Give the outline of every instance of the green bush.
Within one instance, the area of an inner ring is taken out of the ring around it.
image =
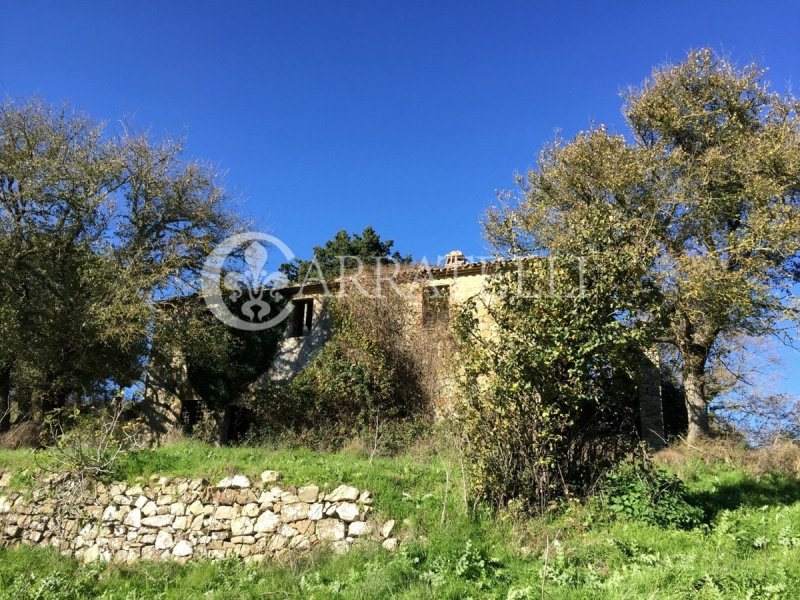
[[[600,494],[604,505],[615,517],[631,519],[666,528],[692,529],[702,524],[704,515],[703,510],[692,503],[690,495],[684,483],[676,476],[665,469],[656,466],[646,459],[628,459],[606,474],[602,479],[599,486]]]
[[[493,274],[487,285],[493,301],[482,305],[479,300],[467,303],[455,321],[464,371],[461,388],[463,401],[458,412],[474,495],[498,507],[517,501],[537,512],[546,512],[565,497],[583,495],[602,472],[635,447],[638,352],[643,334],[639,327],[622,320],[633,309],[617,292],[631,286],[624,257],[581,270],[571,260],[529,260],[522,266]],[[492,323],[492,335],[484,335],[484,312]]]

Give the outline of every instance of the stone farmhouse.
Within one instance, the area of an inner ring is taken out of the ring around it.
[[[380,275],[381,294],[400,294],[405,308],[404,322],[409,331],[423,331],[428,325],[448,322],[453,307],[460,305],[473,298],[482,298],[487,304],[491,300],[485,284],[499,262],[470,263],[459,250],[446,254],[444,265],[409,268]],[[328,310],[330,298],[347,293],[374,294],[375,290],[359,289],[358,279],[346,277],[326,282],[308,282],[301,285],[290,285],[277,290],[291,305],[283,337],[272,364],[265,368],[265,377],[272,382],[288,382],[305,367],[331,336],[332,325]],[[665,436],[658,351],[643,353],[639,391],[640,434],[651,447],[659,448],[664,445]],[[169,368],[173,374],[170,389],[158,388],[151,391],[149,401],[160,413],[168,415],[177,427],[191,407],[199,404],[188,382],[185,366],[177,359]],[[455,397],[458,372],[458,359],[454,356],[441,362],[445,367],[436,372],[445,402]],[[485,335],[492,336],[492,320],[478,302],[479,324]]]

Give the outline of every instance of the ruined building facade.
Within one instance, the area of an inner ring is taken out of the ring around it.
[[[486,285],[494,263],[468,263],[462,253],[455,251],[446,255],[444,266],[423,269],[409,269],[397,274],[385,277],[383,284],[402,294],[404,300],[405,320],[410,331],[421,328],[434,321],[448,321],[453,308],[475,297],[483,297],[485,303],[477,302],[479,327],[484,335],[492,336],[492,322],[482,305],[490,303]],[[285,327],[285,333],[271,365],[265,365],[265,377],[275,383],[288,382],[305,367],[331,336],[333,328],[328,309],[331,298],[344,293],[365,293],[355,288],[356,282],[345,277],[331,282],[313,282],[285,287],[279,290],[291,307]],[[639,397],[640,432],[643,440],[656,449],[663,446],[665,436],[661,392],[661,379],[658,351],[651,350],[643,353],[638,385]],[[149,395],[169,416],[175,426],[179,425],[182,402],[195,407],[197,399],[186,382],[186,368],[177,360],[167,370],[174,382],[170,389],[154,387]],[[444,401],[455,401],[457,396],[458,360],[454,357],[450,360],[444,360],[437,376],[440,381]]]

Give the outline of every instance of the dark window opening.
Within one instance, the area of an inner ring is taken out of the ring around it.
[[[229,410],[229,415],[227,435],[227,444],[240,444],[244,442],[250,429],[256,421],[255,413],[250,409],[237,405],[232,405]]]
[[[196,400],[184,400],[181,404],[181,410],[179,418],[184,433],[188,435],[193,433],[194,428],[201,419],[202,417],[202,405],[200,401]]]
[[[291,337],[301,337],[307,335],[311,330],[313,315],[313,299],[305,299],[303,300],[297,300],[293,301],[293,309],[289,335]]]
[[[423,325],[428,325],[447,324],[449,320],[449,310],[450,286],[431,286],[423,288],[423,302],[422,319]]]

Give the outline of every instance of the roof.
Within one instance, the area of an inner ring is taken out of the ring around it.
[[[386,278],[394,276],[397,282],[402,283],[433,281],[456,278],[464,276],[485,275],[494,270],[503,261],[483,261],[474,263],[446,266],[440,266],[420,265],[415,268],[407,267],[395,274],[387,274],[382,277]],[[350,278],[346,277],[324,282],[309,281],[303,284],[294,284],[275,289],[274,292],[278,292],[286,296],[293,296],[299,293],[310,294],[315,294],[340,288],[342,280],[346,281]]]

